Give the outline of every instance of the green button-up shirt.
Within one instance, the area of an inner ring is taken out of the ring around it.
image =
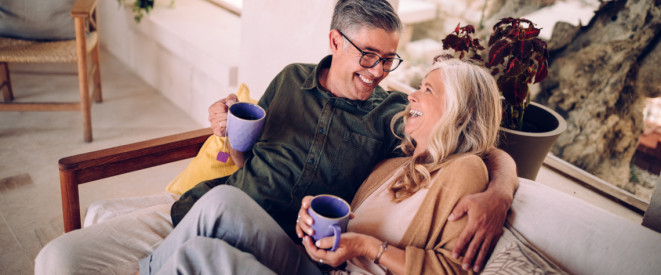
[[[258,104],[266,110],[265,125],[260,138],[253,148],[243,168],[229,177],[226,183],[242,189],[260,204],[281,226],[291,236],[295,236],[294,227],[301,200],[306,195],[333,194],[350,202],[358,188],[377,163],[384,159],[402,154],[396,147],[400,141],[395,137],[390,128],[391,118],[408,104],[407,96],[399,92],[387,92],[380,88],[375,89],[370,98],[364,101],[335,97],[320,86],[317,76],[320,69],[329,67],[333,56],[327,56],[318,64],[293,64],[284,68],[270,84]]]

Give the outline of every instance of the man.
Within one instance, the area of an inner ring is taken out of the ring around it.
[[[401,62],[396,52],[401,22],[386,0],[358,1],[338,1],[328,39],[332,55],[325,58],[318,65],[294,64],[286,67],[272,82],[258,103],[268,111],[262,135],[251,151],[244,154],[231,150],[233,161],[243,167],[229,177],[204,182],[185,194],[172,207],[172,222],[178,223],[195,201],[213,187],[222,184],[236,185],[258,202],[292,238],[296,238],[294,226],[301,198],[307,194],[332,193],[350,201],[358,187],[379,161],[398,154],[395,150],[398,141],[390,131],[390,119],[407,104],[406,95],[397,92],[389,93],[376,86]],[[36,260],[36,271],[60,273],[114,271],[114,266],[133,262],[151,253],[152,248],[173,229],[161,223],[156,233],[148,236],[155,240],[138,242],[122,241],[122,230],[128,227],[142,234],[155,226],[137,222],[140,216],[132,216],[132,220],[125,221],[114,219],[111,224],[103,224],[66,234],[46,246]],[[498,238],[516,187],[516,178],[513,161],[502,151],[494,151],[487,160],[492,180],[488,191],[464,199],[458,204],[453,213],[456,220],[468,212],[469,223],[457,246],[456,255],[464,254],[464,268],[468,269],[474,262],[477,269],[483,265],[485,257]],[[225,132],[227,109],[237,99],[233,94],[209,107],[210,120],[214,133],[221,135]],[[84,247],[91,242],[96,242],[116,249],[126,246],[118,251],[101,248],[93,249]],[[95,235],[98,239],[90,240],[89,235]]]

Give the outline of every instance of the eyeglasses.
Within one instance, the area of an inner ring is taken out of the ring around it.
[[[394,54],[398,57],[394,58],[382,58],[378,55],[374,53],[366,52],[361,49],[357,46],[344,34],[338,30],[339,33],[352,45],[359,51],[362,55],[359,61],[360,65],[365,68],[372,68],[376,66],[380,62],[382,62],[382,68],[384,72],[391,72],[395,70],[403,61],[398,54]]]

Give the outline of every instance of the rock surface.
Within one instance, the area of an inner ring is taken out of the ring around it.
[[[604,2],[588,25],[577,31],[570,43],[551,53],[551,61],[548,78],[542,83],[540,92],[534,100],[554,109],[564,116],[568,124],[568,129],[558,140],[552,149],[552,153],[573,164],[609,182],[633,192],[634,187],[629,182],[629,165],[644,125],[642,112],[646,98],[661,95],[661,77],[658,72],[661,50],[659,39],[661,28],[661,1],[653,0],[623,1],[625,0]]]

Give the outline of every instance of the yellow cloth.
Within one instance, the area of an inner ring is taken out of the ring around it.
[[[406,251],[406,274],[463,274],[468,272],[461,270],[461,261],[453,259],[451,255],[456,241],[467,222],[466,217],[454,222],[448,222],[447,219],[457,202],[466,195],[481,192],[485,189],[488,183],[488,174],[485,164],[477,155],[465,155],[450,161],[433,179],[433,183],[405,233],[400,243],[394,245]],[[398,168],[404,164],[407,158],[388,159],[377,165],[370,175],[358,190],[352,203],[352,209],[356,209],[386,180],[390,178]]]
[[[216,158],[220,151],[229,152],[225,145],[226,137],[219,137],[212,134],[205,142],[195,158],[189,164],[185,170],[180,173],[177,177],[168,184],[166,191],[177,195],[181,195],[196,185],[200,182],[212,179],[223,177],[231,174],[238,170],[238,168],[230,157],[226,163],[218,161]],[[236,93],[240,103],[241,102],[257,103],[257,100],[251,99],[249,94],[249,90],[246,84],[242,83]]]

